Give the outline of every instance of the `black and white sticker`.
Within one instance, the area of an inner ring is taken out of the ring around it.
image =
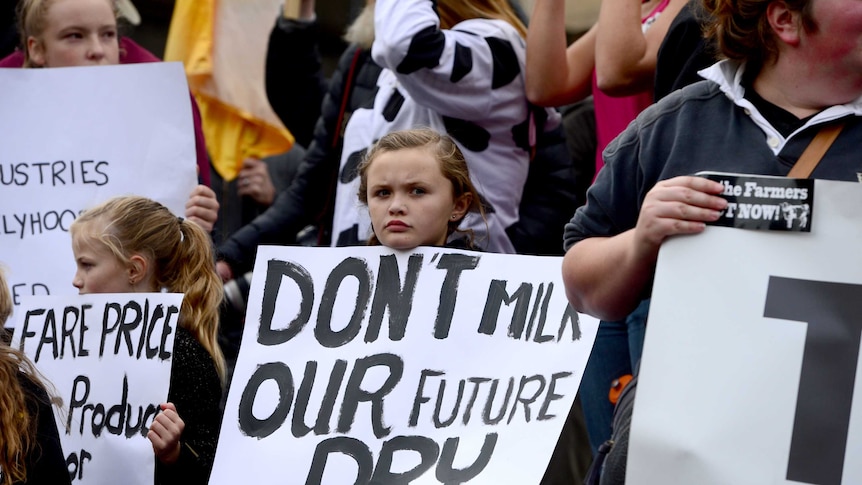
[[[706,223],[710,225],[748,229],[799,232],[810,232],[813,214],[814,179],[797,179],[782,177],[748,175],[711,172],[699,172],[698,175],[721,183],[726,188],[720,195],[728,201],[727,207],[716,221]]]

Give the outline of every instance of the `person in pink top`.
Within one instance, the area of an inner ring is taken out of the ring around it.
[[[0,60],[0,68],[30,68],[122,64],[161,62],[159,58],[128,38],[119,36],[117,30],[117,10],[113,0],[21,0],[18,9],[18,29],[20,33],[22,48]],[[210,169],[201,126],[201,117],[194,98],[190,96],[194,125],[198,173],[200,184],[192,192],[186,206],[186,217],[197,223],[210,232],[217,217],[218,203],[214,193],[209,187]]]
[[[657,53],[670,24],[688,0],[602,0],[598,20],[590,30],[570,45],[566,46],[565,3],[558,0],[536,0],[528,31],[526,67],[526,88],[529,101],[541,106],[560,106],[576,102],[593,94],[597,143],[595,175],[603,166],[602,150],[644,109],[652,103]],[[609,399],[609,393],[624,375],[633,374],[641,355],[648,303],[644,303],[624,321],[610,322],[602,321],[581,385],[580,392],[591,445],[595,454],[600,444],[610,437],[613,404]]]
[[[594,99],[598,145],[596,157],[596,174],[603,165],[601,153],[606,145],[621,132],[641,111],[652,103],[652,87],[658,50],[670,24],[688,0],[647,0],[641,3],[630,0],[611,0],[602,2],[598,21],[590,30],[567,48],[565,41],[565,3],[553,0],[536,0],[529,26],[527,48],[526,87],[529,101],[541,106],[560,106],[576,102],[592,94]]]

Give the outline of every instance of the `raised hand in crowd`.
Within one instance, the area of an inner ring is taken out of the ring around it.
[[[253,199],[257,203],[263,206],[270,206],[273,202],[276,195],[276,189],[273,183],[267,164],[259,159],[253,158],[246,158],[238,175],[238,194],[241,196],[247,196]]]
[[[219,203],[213,190],[205,185],[197,185],[193,190],[186,203],[185,217],[195,223],[207,232],[211,232],[218,216]]]

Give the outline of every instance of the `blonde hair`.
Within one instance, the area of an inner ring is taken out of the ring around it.
[[[449,29],[462,21],[476,18],[495,19],[502,20],[512,25],[522,37],[526,39],[527,29],[510,4],[508,0],[437,0],[437,9],[441,22],[441,29]]]
[[[40,67],[32,63],[29,53],[28,42],[29,37],[40,38],[46,29],[47,16],[49,8],[54,0],[19,0],[16,15],[18,22],[18,30],[20,37],[20,42],[24,57],[24,67]],[[105,0],[109,2],[114,13],[116,19],[119,15],[119,11],[115,0]]]
[[[360,13],[356,18],[348,27],[343,37],[346,42],[357,45],[365,49],[371,49],[375,37],[374,24],[374,3],[368,3],[363,8]]]
[[[23,378],[28,380],[35,386],[45,389],[44,385],[32,363],[23,353],[4,343],[0,343],[0,468],[2,472],[0,484],[5,485],[27,481],[26,457],[33,453],[39,453],[36,435],[39,416],[30,410],[39,408],[28,404],[41,398],[26,390],[21,384]],[[7,319],[11,314],[13,306],[11,295],[4,274],[0,270],[0,330],[4,326]]]
[[[226,364],[218,342],[219,307],[223,298],[223,286],[220,278],[216,272],[212,244],[207,233],[194,223],[175,216],[162,204],[144,197],[126,196],[111,199],[102,204],[83,212],[69,228],[73,236],[84,227],[98,221],[104,224],[103,232],[90,236],[107,247],[124,264],[128,264],[132,255],[146,256],[153,265],[153,292],[163,288],[170,292],[184,293],[180,316],[180,325],[191,333],[213,358],[218,374],[224,383],[226,372]]]
[[[364,205],[368,205],[368,171],[375,158],[382,153],[414,148],[426,148],[439,163],[442,174],[453,184],[453,197],[456,201],[467,193],[471,199],[467,212],[476,212],[485,220],[485,215],[479,195],[470,178],[467,162],[463,154],[451,137],[428,128],[393,131],[379,139],[367,153],[358,168],[360,179],[358,198]],[[469,248],[474,246],[472,229],[458,229],[464,217],[448,221],[448,236],[457,231],[465,233]],[[375,234],[369,240],[369,245],[380,245]]]
[[[513,26],[524,39],[527,34],[527,28],[507,0],[437,0],[437,7],[441,29],[449,29],[463,21],[476,18],[497,19],[507,22]],[[364,48],[370,48],[374,40],[374,2],[366,3],[361,12],[348,28],[343,39],[350,43],[354,43]]]

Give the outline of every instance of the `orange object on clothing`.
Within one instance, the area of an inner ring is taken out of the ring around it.
[[[623,390],[629,383],[632,380],[633,376],[629,374],[626,374],[616,379],[611,383],[611,387],[609,393],[609,399],[613,404],[617,403],[621,394]]]

